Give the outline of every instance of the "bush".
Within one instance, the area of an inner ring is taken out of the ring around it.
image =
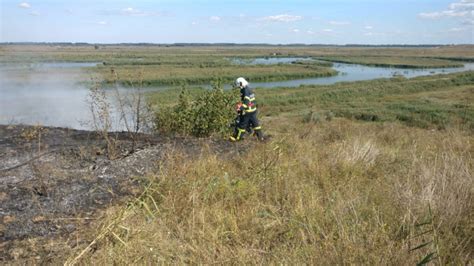
[[[190,135],[198,137],[206,137],[215,134],[224,134],[229,132],[229,124],[235,116],[234,105],[238,99],[238,90],[233,90],[223,91],[222,82],[218,81],[213,84],[212,90],[205,90],[192,100],[187,88],[183,87],[179,96],[177,105],[170,108],[161,108],[156,114],[156,124],[157,130],[163,133],[170,134]]]

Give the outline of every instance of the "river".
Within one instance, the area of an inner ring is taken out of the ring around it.
[[[94,67],[97,63],[84,63],[62,62],[59,63],[42,63],[17,65],[5,64],[0,64],[0,124],[23,124],[65,127],[77,129],[93,129],[90,123],[91,119],[90,105],[88,103],[89,89],[85,82],[93,75],[89,67]],[[334,63],[333,68],[340,73],[336,76],[272,82],[255,82],[250,85],[255,88],[296,87],[302,85],[326,85],[341,82],[346,82],[384,78],[389,78],[395,75],[402,75],[408,78],[421,76],[474,70],[474,63],[466,63],[464,67],[456,68],[422,69],[403,69],[384,67],[374,67],[352,64]],[[290,63],[301,58],[261,58],[244,62],[247,64],[265,64]],[[148,88],[144,91],[155,91],[165,89],[163,87]],[[120,124],[119,118],[114,114],[112,124]],[[120,94],[126,95],[129,89],[119,89]],[[114,104],[112,104],[111,111],[117,113],[113,108]],[[123,129],[123,125],[114,129]]]

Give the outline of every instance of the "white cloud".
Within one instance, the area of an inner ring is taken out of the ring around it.
[[[292,29],[292,32],[297,33],[301,32],[300,31],[299,29]]]
[[[369,25],[364,27],[366,30],[372,30],[373,28],[374,27]]]
[[[301,20],[304,18],[301,16],[284,14],[280,14],[282,15],[269,16],[261,18],[260,20],[266,21],[277,22],[292,22]]]
[[[29,15],[36,16],[40,16],[40,13],[37,11],[33,11],[29,13]]]
[[[472,0],[461,0],[460,2],[452,3],[449,6],[447,10],[432,12],[423,12],[418,14],[419,17],[425,19],[436,19],[454,17],[465,17],[469,15],[474,16],[474,1]]]
[[[221,17],[217,16],[211,16],[209,19],[210,21],[217,22],[221,20]]]
[[[155,16],[160,14],[156,12],[152,12],[142,11],[142,10],[131,7],[129,7],[121,10],[121,14],[123,15],[130,16]]]
[[[429,19],[436,19],[446,17],[462,17],[466,16],[469,12],[465,11],[445,10],[447,11],[436,12],[428,13],[421,13],[418,15],[422,18]]]
[[[450,4],[449,8],[452,10],[459,10],[472,11],[474,8],[474,1],[470,0],[462,0],[462,1],[458,3],[454,3]]]
[[[364,33],[364,36],[371,36],[375,35],[371,32],[368,32]]]
[[[125,15],[136,15],[141,13],[140,11],[131,7],[126,8],[122,9],[122,13]]]
[[[327,33],[332,32],[333,32],[333,29],[324,29],[321,31],[325,32],[329,32]]]
[[[452,28],[447,31],[449,32],[461,32],[467,30],[466,28]]]
[[[23,8],[27,9],[31,8],[31,5],[29,3],[23,2],[24,3],[20,3],[18,6],[21,8]]]
[[[194,21],[190,23],[192,24],[190,25],[197,25],[199,23]]]
[[[314,31],[310,30],[309,31],[308,29],[307,34],[312,35],[316,34],[315,33]]]
[[[99,25],[108,25],[108,22],[104,21],[100,21],[96,23]]]
[[[330,25],[339,26],[350,25],[351,23],[347,21],[330,21],[328,22]]]

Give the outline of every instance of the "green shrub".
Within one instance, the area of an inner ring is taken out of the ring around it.
[[[166,107],[160,108],[156,115],[156,124],[157,130],[163,133],[168,134],[190,135],[198,137],[206,137],[215,134],[224,134],[229,132],[229,124],[235,116],[234,105],[238,100],[238,91],[234,89],[233,90],[223,91],[222,82],[218,81],[213,84],[212,90],[205,90],[196,97],[192,99],[187,88],[183,87],[178,98],[178,103],[172,107]]]

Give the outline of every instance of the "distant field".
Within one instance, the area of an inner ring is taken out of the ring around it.
[[[168,65],[156,65],[143,67],[137,66],[124,65],[113,67],[118,76],[118,81],[126,85],[142,81],[143,86],[178,85],[182,83],[194,85],[199,84],[208,84],[213,80],[220,79],[228,83],[232,82],[237,76],[244,76],[251,81],[276,81],[303,78],[331,76],[337,74],[337,72],[327,67],[313,66],[307,66],[295,64],[293,65],[285,65],[265,66],[261,65],[255,66],[234,66],[210,67],[188,67]],[[115,81],[116,77],[107,66],[98,68],[107,83],[112,83]]]
[[[57,62],[97,62],[100,66],[90,69],[102,75],[104,81],[109,83],[117,81],[126,86],[141,81],[144,86],[173,85],[184,83],[197,84],[208,83],[218,78],[228,82],[238,76],[244,76],[253,81],[274,81],[335,75],[336,73],[329,65],[313,64],[306,62],[298,62],[298,64],[274,65],[233,65],[230,58],[313,57],[338,62],[355,63],[376,66],[392,66],[409,68],[454,67],[463,65],[458,61],[474,61],[474,50],[472,46],[453,46],[408,48],[378,47],[332,47],[288,46],[192,46],[186,47],[166,46],[126,46],[102,45],[96,46],[24,45],[0,45],[0,63]]]
[[[456,67],[461,67],[464,65],[461,63],[442,59],[430,58],[406,57],[394,56],[341,56],[337,57],[329,56],[327,57],[319,57],[318,59],[328,60],[328,61],[341,63],[358,64],[380,67],[387,67],[410,68],[433,68]]]
[[[313,47],[309,46],[187,46],[181,47],[173,46],[169,47],[161,46],[119,46],[109,45],[105,46],[99,45],[97,50],[92,46],[71,46],[49,45],[0,45],[0,62],[10,61],[8,62],[31,60],[53,60],[76,61],[103,61],[119,59],[158,58],[175,58],[179,60],[189,56],[194,56],[239,57],[285,56],[393,56],[435,58],[458,59],[474,59],[474,45],[466,45],[431,47],[407,47],[403,48],[395,47],[337,47],[331,46],[323,47],[317,46]]]

